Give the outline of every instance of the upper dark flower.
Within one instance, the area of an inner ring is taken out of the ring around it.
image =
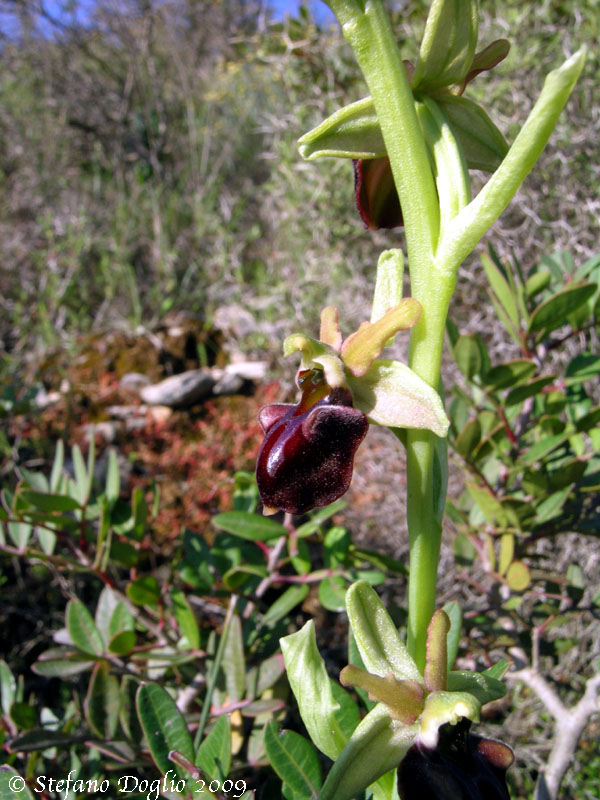
[[[326,384],[319,370],[304,370],[299,373],[297,381],[303,397],[298,405],[276,404],[263,407],[259,413],[259,421],[266,435],[258,456],[256,475],[260,496],[266,511],[279,509],[294,514],[301,514],[313,508],[328,505],[346,492],[351,482],[354,456],[368,429],[367,415],[353,407],[351,391],[342,387],[332,389]]]

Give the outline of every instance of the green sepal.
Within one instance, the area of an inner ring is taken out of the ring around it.
[[[412,79],[412,89],[427,92],[443,87],[462,82],[466,76],[474,59],[478,35],[478,13],[477,0],[434,0],[430,8],[417,62]]]
[[[335,112],[318,126],[302,136],[298,141],[300,155],[307,160],[313,160],[320,157],[337,157],[357,159],[368,159],[386,156],[386,149],[371,96],[358,101],[343,107]]]
[[[358,581],[349,587],[346,594],[346,608],[353,635],[367,672],[384,677],[390,673],[399,680],[414,680],[422,683],[422,677],[400,636],[393,622],[374,589],[364,581]]]
[[[389,716],[385,706],[378,704],[364,718],[357,727],[348,743],[334,764],[319,795],[317,800],[352,800],[380,777],[397,766],[415,741],[418,731],[417,725],[408,726],[392,720]]]
[[[439,394],[405,364],[394,360],[379,359],[374,362],[366,373],[360,378],[347,377],[348,384],[352,392],[355,406],[366,414],[371,423],[387,427],[428,429],[440,437],[445,437],[448,431],[449,423]]]
[[[508,151],[508,145],[503,135],[481,106],[467,98],[448,94],[436,96],[436,101],[444,114],[453,133],[462,148],[468,168],[492,172],[497,168]]]
[[[340,707],[333,697],[331,686],[324,662],[317,649],[314,623],[311,619],[297,632],[280,639],[280,643],[289,682],[297,702],[302,719],[312,741],[323,753],[333,760],[341,753],[348,741],[336,717]]]
[[[472,694],[465,692],[435,691],[426,697],[424,710],[419,721],[419,740],[430,749],[434,749],[438,742],[438,731],[441,726],[447,723],[455,724],[464,717],[476,723],[479,719],[480,709],[480,703]]]
[[[300,139],[300,153],[306,160],[314,160],[320,157],[336,157],[352,159],[372,159],[385,157],[387,153],[372,98],[367,97],[336,112]],[[435,100],[445,115],[453,134],[460,144],[468,169],[479,169],[491,172],[499,165],[509,148],[503,135],[481,106],[469,99],[444,92],[436,95]],[[352,120],[352,125],[340,127],[339,119],[347,114]],[[415,101],[416,108],[420,101]]]

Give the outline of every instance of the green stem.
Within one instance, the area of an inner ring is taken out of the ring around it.
[[[209,714],[213,695],[217,680],[228,636],[231,623],[237,602],[237,595],[232,595],[224,622],[222,631],[215,657],[208,682],[201,715],[194,741],[194,752],[197,752],[202,740]]]
[[[424,276],[432,264],[439,234],[439,211],[436,190],[428,155],[415,110],[413,96],[390,23],[381,0],[367,0],[362,11],[359,3],[351,0],[330,0],[329,4],[338,17],[345,37],[353,49],[372,96],[400,200],[404,220],[409,264],[418,276]]]

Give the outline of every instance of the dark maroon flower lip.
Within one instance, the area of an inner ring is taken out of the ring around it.
[[[259,493],[265,510],[280,510],[295,514],[302,514],[316,507],[325,506],[342,496],[349,488],[352,476],[354,456],[368,429],[367,416],[352,406],[352,396],[349,390],[342,388],[331,389],[321,380],[314,380],[305,373],[301,373],[298,382],[303,390],[302,399],[298,405],[274,404],[263,407],[257,416],[266,435],[258,456],[256,472]]]
[[[506,772],[515,759],[512,750],[502,742],[480,737],[469,733],[470,722],[464,718],[455,725],[445,724],[439,730],[439,744],[434,750],[417,743],[411,747],[398,767],[398,792],[402,800],[469,800],[510,800],[506,779]]]
[[[384,228],[390,229],[402,226],[403,220],[401,208],[391,169],[390,160],[386,157],[354,161],[354,184],[355,200],[357,208],[366,228],[373,230]]]

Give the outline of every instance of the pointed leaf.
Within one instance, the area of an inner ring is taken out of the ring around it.
[[[85,717],[95,735],[103,739],[112,739],[116,732],[118,722],[120,702],[119,684],[116,676],[110,674],[109,662],[101,661],[94,667],[84,704]]]
[[[181,635],[185,638],[187,649],[197,650],[200,646],[200,637],[197,619],[186,597],[182,591],[175,588],[172,592],[172,600],[176,619]]]
[[[265,613],[262,620],[264,625],[272,624],[283,618],[294,608],[304,601],[309,592],[309,588],[307,584],[297,584],[290,587],[278,597]]]
[[[260,515],[242,511],[233,511],[217,514],[211,521],[217,529],[222,530],[249,541],[267,541],[287,535],[287,531],[282,524],[271,519]]]
[[[13,767],[4,764],[0,766],[0,797],[4,800],[34,800],[34,795],[32,794],[25,781]]]
[[[246,676],[245,659],[241,621],[239,615],[233,615],[230,623],[221,666],[225,676],[226,689],[228,697],[233,701],[241,700],[244,694],[246,685]]]
[[[481,705],[503,697],[506,693],[506,688],[500,680],[485,672],[478,673],[466,671],[451,671],[448,675],[448,690],[451,692],[464,692],[473,695]]]
[[[73,599],[68,602],[66,613],[66,626],[74,645],[84,652],[89,654],[100,655],[104,652],[104,643],[101,635],[90,613],[83,603],[77,599]]]
[[[567,316],[575,311],[589,299],[595,292],[598,286],[594,283],[586,283],[575,286],[570,286],[555,294],[543,302],[533,311],[530,322],[528,332],[547,334],[567,323]]]
[[[292,792],[305,800],[316,800],[322,783],[320,760],[317,753],[309,742],[297,733],[289,731],[277,734],[277,722],[271,721],[266,725],[264,742],[269,762],[284,784],[288,786]]]
[[[195,763],[209,779],[223,781],[228,777],[231,763],[231,735],[229,719],[226,715],[221,715],[217,720],[210,732],[199,746],[196,756]]]
[[[429,429],[441,438],[446,435],[449,423],[439,394],[407,366],[397,361],[379,359],[375,361],[366,373],[360,379],[349,377],[348,382],[354,398],[356,407],[365,413],[371,423],[389,427]]]
[[[140,686],[137,692],[136,701],[137,713],[153,759],[162,774],[166,775],[169,769],[173,769],[173,765],[169,758],[169,751],[178,750],[190,761],[194,762],[194,750],[192,740],[184,718],[171,697],[162,687],[157,684],[147,683]],[[180,778],[184,777],[182,773],[175,768]]]
[[[111,448],[108,454],[108,464],[106,476],[105,493],[110,505],[115,503],[119,496],[120,488],[120,473],[116,450]]]
[[[289,683],[296,698],[302,719],[313,743],[328,757],[335,760],[346,744],[347,739],[336,718],[336,713],[339,709],[338,703],[334,701],[325,665],[317,649],[314,625],[311,619],[300,631],[280,639],[280,643],[286,667]]]

